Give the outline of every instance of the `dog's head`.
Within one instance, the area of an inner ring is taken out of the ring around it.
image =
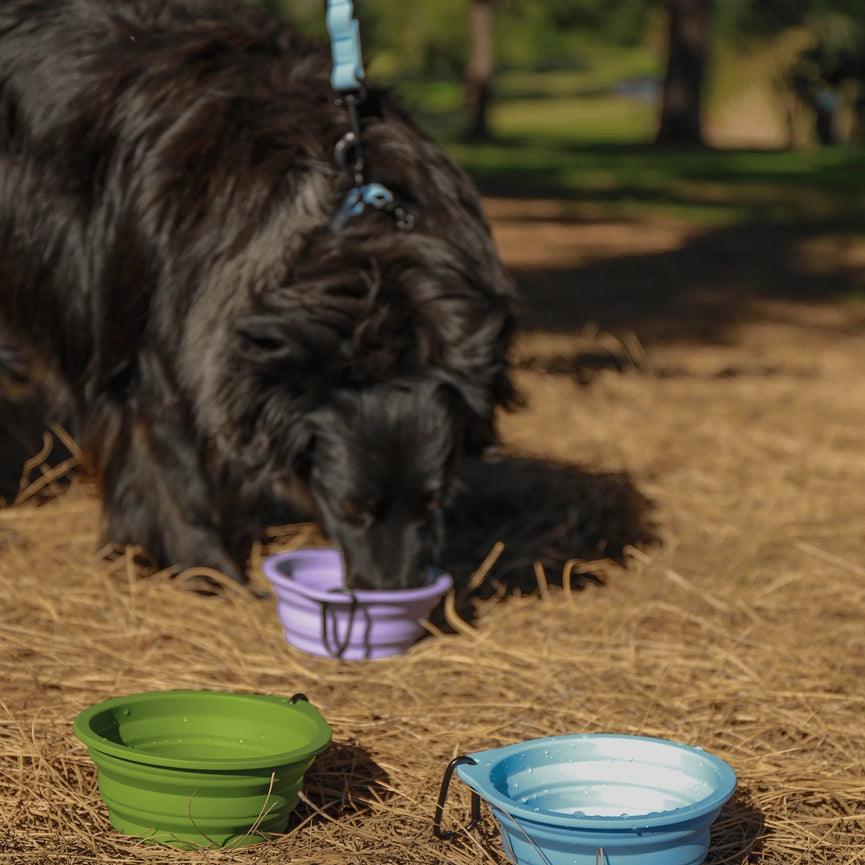
[[[433,379],[385,383],[358,390],[337,392],[326,407],[312,413],[307,424],[311,436],[299,466],[328,534],[344,554],[347,585],[356,588],[408,588],[427,582],[429,565],[438,561],[443,531],[443,506],[452,493],[453,472],[462,444],[462,423],[457,404],[449,389]]]
[[[424,584],[437,557],[442,537],[442,507],[451,492],[452,476],[462,450],[490,442],[496,406],[507,403],[511,395],[506,356],[511,324],[510,298],[485,284],[474,261],[453,252],[446,244],[417,235],[398,244],[372,236],[363,243],[347,243],[343,237],[326,239],[308,256],[309,266],[296,268],[285,286],[260,298],[254,311],[237,322],[232,386],[224,395],[235,417],[230,422],[233,455],[241,457],[248,480],[288,500],[299,490],[311,498],[326,530],[342,551],[351,587],[400,588]]]

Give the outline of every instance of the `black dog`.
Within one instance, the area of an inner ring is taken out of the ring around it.
[[[366,212],[335,232],[329,226],[350,184],[332,157],[334,145],[348,129],[348,118],[329,90],[330,54],[237,0],[5,0],[0,7],[0,328],[64,404],[73,406],[76,432],[102,489],[108,540],[142,545],[162,564],[213,566],[241,581],[250,537],[248,515],[263,497],[312,508],[343,552],[351,586],[415,585],[436,555],[452,472],[462,452],[491,442],[495,409],[513,398],[506,355],[511,331],[511,288],[490,238],[478,198],[466,177],[379,90],[371,89],[361,108],[372,178],[393,190],[418,220],[414,231],[399,231],[387,212]]]

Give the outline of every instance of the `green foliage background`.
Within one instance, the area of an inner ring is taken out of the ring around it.
[[[497,18],[497,49],[500,69],[534,70],[570,68],[587,42],[631,46],[643,41],[651,14],[658,5],[657,0],[500,0]],[[387,76],[397,72],[435,77],[458,77],[464,65],[467,47],[467,0],[360,0],[356,5],[363,21],[365,48],[378,74]],[[324,0],[252,0],[280,14],[308,32],[324,34]]]
[[[630,47],[643,43],[663,13],[664,0],[497,0],[497,47],[501,69],[544,70],[570,67],[586,43]],[[360,0],[355,4],[363,20],[365,44],[381,74],[399,72],[432,76],[458,76],[463,66],[467,42],[466,27],[468,0]],[[720,41],[764,39],[788,28],[808,27],[820,40],[838,43],[858,42],[865,32],[865,0],[715,0],[715,38]],[[276,12],[308,32],[324,34],[324,0],[251,0]]]
[[[658,111],[651,87],[663,77],[666,21],[663,0],[499,0],[497,43],[499,66],[492,109],[493,140],[481,144],[460,138],[465,123],[460,82],[467,46],[467,0],[359,0],[365,55],[372,75],[391,84],[424,127],[436,136],[463,165],[485,193],[501,196],[555,196],[569,217],[586,221],[670,218],[702,226],[817,224],[843,230],[855,239],[865,238],[865,149],[850,146],[830,148],[697,150],[685,152],[653,147]],[[711,71],[707,94],[710,121],[720,109],[741,115],[741,96],[756,88],[764,97],[754,116],[784,108],[774,95],[780,72],[830,35],[854,41],[865,23],[865,0],[716,0]],[[324,0],[248,0],[271,8],[305,31],[324,36]],[[644,81],[648,85],[642,95],[622,88],[623,83]]]

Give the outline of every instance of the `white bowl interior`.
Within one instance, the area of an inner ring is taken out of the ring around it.
[[[528,749],[505,758],[492,769],[490,780],[501,795],[530,810],[589,817],[631,817],[662,813],[693,805],[711,796],[718,786],[719,778],[715,766],[699,754],[680,749],[671,744],[612,738],[576,741]]]

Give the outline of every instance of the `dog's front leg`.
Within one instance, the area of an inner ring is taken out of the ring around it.
[[[152,378],[149,393],[137,395],[122,404],[107,403],[91,419],[85,442],[102,486],[107,540],[118,544],[141,545],[160,567],[177,566],[183,568],[206,567],[222,572],[239,583],[246,584],[247,580],[238,557],[232,556],[219,529],[219,516],[213,488],[206,475],[188,415],[181,402],[172,395],[152,392]]]

